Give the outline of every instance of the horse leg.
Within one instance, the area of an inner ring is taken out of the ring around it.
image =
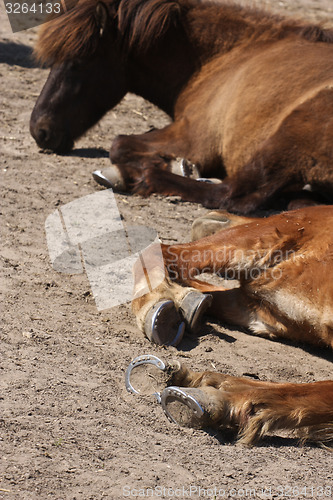
[[[252,445],[267,433],[278,430],[295,430],[301,438],[322,441],[333,440],[333,381],[327,381],[303,384],[262,382],[242,377],[236,377],[211,371],[195,372],[179,362],[166,363],[154,356],[146,355],[132,361],[127,371],[126,380],[127,389],[137,394],[155,394],[168,418],[173,422],[181,426],[201,428],[211,427],[236,432],[241,443],[248,445]]]
[[[306,438],[311,436],[323,439],[333,439],[333,381],[318,382],[306,384],[278,383],[255,381],[243,377],[239,378],[212,372],[192,372],[182,367],[173,376],[175,386],[167,388],[162,392],[162,404],[171,418],[179,424],[202,427],[211,426],[224,429],[231,429],[237,431],[239,439],[243,444],[251,445],[270,431],[285,430],[299,431],[300,435]],[[198,412],[191,411],[191,403],[197,403],[203,410],[198,416]]]
[[[150,247],[143,252],[134,267],[135,285],[132,309],[136,317],[139,328],[149,339],[159,344],[176,345],[181,341],[186,326],[188,331],[195,332],[200,324],[203,315],[210,307],[210,312],[217,317],[228,323],[236,323],[241,326],[248,326],[250,319],[250,307],[251,301],[241,289],[232,290],[195,279],[187,286],[177,283],[170,278],[168,266],[168,261],[163,259],[163,248],[158,244]],[[213,212],[197,221],[196,228],[198,232],[202,223],[207,233],[206,222],[220,222],[225,226],[229,227],[256,220],[237,216],[223,212]],[[153,282],[157,286],[152,286]]]
[[[227,184],[214,182],[207,182],[176,174],[172,171],[179,169],[179,161],[178,157],[156,154],[151,154],[137,160],[125,163],[117,163],[117,165],[113,165],[104,171],[97,171],[93,172],[93,176],[96,182],[108,188],[112,188],[119,191],[128,191],[147,197],[154,193],[169,196],[179,196],[184,201],[199,203],[208,208],[218,208],[221,204],[221,200],[223,196],[229,189]]]
[[[332,333],[329,325],[326,320],[319,320],[325,311],[325,297],[320,295],[320,287],[318,291],[317,304],[311,308],[297,307],[297,313],[290,312],[290,302],[312,304],[314,300],[307,285],[307,276],[304,272],[303,262],[307,254],[307,242],[311,240],[316,218],[311,225],[311,214],[306,209],[302,211],[290,212],[286,215],[279,215],[264,219],[246,219],[246,223],[231,227],[198,241],[177,245],[163,245],[158,247],[163,257],[159,265],[159,271],[163,273],[167,290],[172,286],[188,287],[204,294],[211,294],[213,298],[209,312],[224,322],[246,327],[250,332],[259,335],[307,342],[316,345],[324,344],[333,346]],[[239,288],[229,290],[200,281],[196,278],[202,273],[210,273],[239,280]],[[149,290],[141,299],[143,303],[133,310],[137,313],[145,301],[153,304]],[[309,249],[308,266],[316,266],[316,262]],[[157,301],[159,290],[157,289],[153,300]],[[153,261],[147,256],[148,268]],[[317,314],[318,320],[313,321],[313,314]],[[172,300],[172,292],[168,300]]]
[[[266,208],[272,205],[278,196],[282,195],[293,199],[292,191],[297,198],[304,197],[303,205],[313,205],[316,201],[312,193],[302,193],[303,188],[310,178],[307,171],[311,172],[313,159],[302,148],[302,144],[295,146],[294,141],[298,138],[290,136],[289,127],[281,127],[274,136],[269,138],[263,146],[248,163],[240,168],[232,175],[224,178],[222,183],[216,184],[199,183],[193,179],[179,177],[168,171],[162,171],[148,164],[143,168],[141,177],[137,179],[135,191],[144,196],[154,193],[169,195],[179,195],[183,201],[199,202],[209,208],[224,208],[230,211],[243,214],[250,213],[260,208]],[[301,206],[301,200],[299,200],[296,206]],[[290,208],[296,205],[296,200],[294,205],[290,204]],[[203,163],[202,168],[206,168]]]
[[[287,430],[298,431],[301,437],[323,440],[333,439],[333,381],[328,381],[303,384],[262,382],[211,372],[193,372],[180,365],[178,370],[173,374],[172,385],[163,390],[161,397],[164,409],[171,419],[181,425],[202,427],[211,426],[224,429],[231,429],[237,432],[240,442],[247,445],[251,445],[270,431]]]
[[[165,267],[160,245],[155,244],[145,250],[135,264],[134,269],[135,283],[132,304],[132,309],[135,315],[139,329],[152,341],[161,345],[178,345],[184,334],[185,328],[192,331],[196,330],[202,315],[211,303],[211,296],[197,291],[194,287],[183,286],[171,280]]]
[[[224,178],[221,183],[209,182],[204,182],[187,177],[183,177],[174,173],[166,168],[161,167],[161,161],[147,159],[140,161],[140,165],[132,163],[118,165],[124,176],[130,174],[132,181],[132,191],[142,196],[146,197],[154,193],[169,196],[179,196],[183,201],[199,203],[208,208],[224,208],[235,213],[248,214],[260,208],[266,208],[274,197],[287,186],[295,183],[287,168],[282,169],[279,164],[275,164],[269,169],[260,171],[257,163],[253,162],[232,176]],[[255,183],[260,177],[264,177],[261,183]],[[280,175],[277,175],[276,170],[280,170]],[[263,164],[261,159],[258,164]]]
[[[111,187],[126,190],[136,190],[136,186],[142,181],[142,171],[148,167],[166,170],[182,176],[186,176],[199,177],[200,175],[195,165],[186,160],[190,154],[186,138],[186,130],[183,126],[182,122],[175,122],[161,130],[152,130],[144,134],[127,136],[121,135],[115,138],[112,145],[110,153],[111,166],[103,171],[97,171],[93,173],[95,180],[99,183],[107,187]]]
[[[186,137],[186,128],[183,122],[176,122],[162,130],[155,130],[142,135],[134,136],[120,136],[116,138],[111,148],[110,157],[113,164],[111,173],[99,179],[103,183],[109,187],[121,186],[121,189],[130,190],[144,196],[148,196],[153,193],[180,196],[183,201],[198,202],[209,208],[227,208],[235,212],[248,213],[263,205],[287,185],[293,182],[293,171],[290,165],[285,166],[285,159],[280,158],[274,141],[268,140],[268,144],[258,153],[251,162],[231,177],[227,177],[219,184],[198,181],[192,178],[176,175],[173,165],[177,158],[186,158],[198,165],[199,175],[209,176],[216,173],[216,159],[211,164],[191,156],[190,140]],[[224,174],[224,169],[221,158],[220,172]]]
[[[188,276],[188,272],[181,262],[174,263],[174,247],[162,246],[163,259],[160,255],[161,249],[160,245],[155,245],[144,251],[140,259],[136,263],[134,268],[135,282],[135,292],[132,304],[132,309],[136,317],[139,328],[149,339],[159,344],[170,345],[177,345],[182,339],[185,328],[189,331],[196,332],[201,322],[202,317],[206,312],[225,323],[251,329],[256,333],[266,336],[274,337],[279,322],[261,303],[261,298],[253,299],[248,291],[241,288],[228,289],[223,286],[214,285]],[[188,251],[188,245],[177,245],[177,250],[181,255],[183,250],[185,259]],[[154,288],[149,284],[153,282],[159,284]],[[170,278],[176,274],[176,282]],[[172,257],[172,264],[170,260],[170,250]]]
[[[261,172],[257,165],[262,165],[268,155],[263,153],[234,176],[225,178],[223,182],[202,182],[193,178],[182,175],[179,166],[179,158],[185,158],[196,163],[196,158],[191,158],[190,142],[186,136],[186,128],[183,122],[176,122],[161,130],[154,130],[141,135],[119,136],[113,142],[110,153],[110,157],[112,164],[107,170],[93,172],[93,176],[98,183],[110,188],[123,191],[130,191],[146,197],[154,193],[165,195],[173,195],[180,196],[183,201],[196,202],[210,208],[227,208],[238,213],[247,213],[256,209],[267,199],[280,189],[281,180],[286,183],[285,175],[279,175],[269,181],[259,189],[256,183],[259,178],[265,176],[269,170],[269,164],[270,158],[267,159],[268,165],[264,165]],[[203,175],[208,177],[216,172],[216,164],[203,163],[199,161],[196,177]],[[276,173],[276,164],[270,169]],[[220,163],[221,173],[225,171]]]

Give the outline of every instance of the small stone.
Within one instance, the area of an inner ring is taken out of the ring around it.
[[[23,333],[22,331],[22,336],[26,338],[32,338],[33,336],[33,332],[29,331],[24,331]]]

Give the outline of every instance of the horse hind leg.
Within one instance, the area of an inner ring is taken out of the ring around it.
[[[196,382],[197,374],[191,371],[184,365],[177,361],[169,363],[164,361],[153,355],[148,354],[140,356],[132,360],[126,371],[125,379],[126,387],[128,391],[137,395],[154,395],[162,406],[165,413],[170,420],[183,426],[192,427],[203,427],[212,424],[214,417],[218,412],[217,404],[218,394],[215,394],[215,388],[209,387],[203,390],[197,388],[200,384]],[[173,385],[179,383],[182,387]]]
[[[276,383],[256,381],[242,377],[240,378],[212,372],[196,373],[189,373],[183,382],[184,368],[174,375],[175,381],[179,372],[179,385],[168,387],[161,392],[161,400],[165,413],[172,421],[184,426],[204,428],[208,426],[222,430],[232,430],[237,433],[238,439],[241,443],[250,446],[254,444],[266,434],[280,430],[289,430],[297,433],[302,440],[333,441],[333,381],[318,382],[306,384]]]
[[[188,331],[195,332],[201,322],[202,315],[206,312],[225,323],[247,328],[253,333],[263,336],[274,337],[280,334],[285,337],[285,325],[280,324],[275,315],[262,305],[259,297],[240,287],[231,290],[220,284],[216,285],[187,276],[186,270],[182,270],[185,263],[181,260],[182,250],[189,250],[194,243],[185,245],[163,246],[161,256],[161,249],[159,245],[152,247],[143,253],[141,260],[137,261],[134,271],[136,295],[132,303],[132,308],[137,320],[139,328],[151,340],[159,344],[168,345],[177,345],[181,340],[186,328]],[[231,215],[227,221],[235,225],[254,220]],[[154,289],[148,290],[146,276],[147,272],[152,281],[156,281],[155,276],[159,275],[160,283]],[[173,273],[174,268],[179,275],[177,279],[181,284],[170,280],[169,272]],[[142,260],[148,263],[145,272],[142,267]],[[199,241],[199,249],[204,250]],[[226,217],[222,211],[223,217],[223,223]],[[244,245],[244,235],[241,239]],[[207,251],[211,249],[208,243]],[[196,262],[195,267],[201,264]],[[231,253],[227,252],[226,257]]]
[[[264,322],[258,320],[261,311],[254,312],[253,301],[242,288],[229,289],[224,286],[216,285],[196,279],[189,279],[182,284],[171,281],[158,256],[159,246],[157,245],[146,250],[134,266],[135,286],[135,292],[132,304],[132,310],[136,317],[139,329],[152,341],[160,345],[178,345],[182,340],[185,330],[196,334],[202,321],[202,317],[207,313],[226,323],[248,328],[254,323],[262,325],[262,335],[271,330]],[[149,283],[160,281],[154,289],[149,289]],[[148,267],[144,268],[143,262],[148,262]],[[275,319],[271,318],[273,325]]]
[[[278,323],[275,317],[261,307],[241,288],[228,289],[222,286],[218,286],[202,281],[194,279],[189,281],[186,286],[182,286],[177,283],[171,281],[166,277],[160,285],[150,292],[133,300],[132,309],[136,317],[139,328],[151,341],[160,345],[178,345],[181,341],[185,332],[197,333],[202,322],[203,315],[208,314],[226,324],[230,324],[245,328],[258,335],[273,338],[277,337]]]
[[[333,439],[333,381],[328,381],[305,384],[279,383],[265,382],[213,372],[194,372],[181,363],[168,364],[159,360],[155,365],[161,373],[157,375],[158,383],[153,385],[154,389],[158,386],[158,393],[154,392],[168,419],[181,426],[202,428],[213,427],[222,430],[231,430],[237,433],[239,441],[247,445],[252,445],[269,432],[280,430],[296,431],[304,439],[309,438],[313,440],[328,441]],[[128,391],[138,393],[131,384],[127,384]],[[146,364],[145,358],[150,358],[142,355],[140,363]],[[148,379],[151,374],[147,371]],[[131,379],[130,372],[127,380]],[[131,363],[136,366],[135,360]]]

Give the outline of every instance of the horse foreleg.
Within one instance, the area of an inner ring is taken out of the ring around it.
[[[248,328],[252,333],[270,337],[278,337],[318,344],[332,345],[331,330],[320,311],[325,311],[325,298],[319,287],[316,288],[317,296],[312,310],[324,321],[314,321],[309,308],[299,307],[296,314],[290,313],[290,301],[312,303],[314,299],[307,285],[307,277],[302,264],[305,258],[309,258],[308,265],[315,268],[316,264],[307,243],[312,237],[315,220],[306,209],[302,211],[290,212],[286,215],[279,215],[266,219],[249,219],[243,224],[223,230],[201,240],[181,245],[162,246],[163,256],[168,273],[172,279],[184,285],[199,289],[203,292],[213,292],[213,303],[209,312],[223,321]],[[212,273],[222,277],[238,279],[240,284],[238,291],[226,291],[215,293],[196,281],[199,273]]]
[[[141,330],[152,340],[161,344],[177,344],[181,339],[185,325],[191,330],[195,330],[203,313],[211,305],[210,313],[225,322],[248,328],[257,334],[273,336],[281,329],[284,333],[286,329],[279,321],[262,303],[261,294],[251,294],[251,287],[227,290],[223,287],[213,285],[198,280],[197,276],[202,272],[225,272],[228,268],[236,270],[240,277],[245,271],[257,266],[265,266],[264,254],[272,252],[275,247],[286,244],[286,240],[270,229],[266,235],[264,248],[252,252],[252,245],[259,238],[263,239],[266,231],[262,228],[267,224],[264,220],[240,219],[236,217],[235,223],[248,221],[253,228],[248,242],[242,226],[231,228],[197,242],[183,245],[156,245],[144,251],[134,270],[135,280],[135,292],[132,307]]]
[[[170,279],[168,268],[162,258],[159,244],[146,250],[134,266],[135,285],[132,309],[136,317],[139,328],[149,339],[156,343],[166,345],[177,345],[182,339],[185,329],[190,332],[196,332],[201,322],[202,316],[207,313],[225,323],[247,328],[252,326],[265,325],[265,330],[260,334],[274,336],[274,326],[277,320],[262,309],[256,306],[256,302],[241,288],[230,289],[195,279],[186,279],[186,284],[182,285]],[[268,323],[272,325],[271,331],[268,327]]]
[[[110,152],[110,158],[112,165],[102,171],[96,171],[93,175],[96,181],[108,187],[131,191],[136,190],[138,185],[142,182],[144,171],[150,168],[161,170],[166,170],[184,176],[200,176],[195,166],[183,159],[188,159],[190,154],[188,143],[186,139],[186,129],[182,122],[175,122],[163,129],[157,130],[152,130],[144,134],[127,136],[121,135],[114,139]],[[146,191],[146,195],[151,194]]]
[[[143,196],[148,196],[153,193],[169,196],[179,196],[183,201],[199,203],[208,208],[218,208],[223,205],[223,199],[229,194],[229,187],[228,183],[220,182],[221,183],[209,182],[209,179],[205,180],[198,180],[187,177],[183,177],[167,170],[156,169],[148,164],[142,171],[133,189],[133,191]]]
[[[317,344],[332,345],[332,337],[331,328],[325,312],[326,303],[324,293],[320,287],[316,287],[316,299],[307,284],[307,275],[302,264],[307,257],[308,265],[316,269],[319,264],[313,259],[309,241],[311,241],[316,220],[306,209],[265,219],[246,219],[246,223],[231,227],[198,241],[176,245],[161,245],[159,248],[162,255],[159,267],[162,270],[170,300],[178,294],[186,294],[186,290],[195,289],[204,294],[208,293],[214,297],[209,312],[224,322],[245,327],[255,334],[273,338],[277,337]],[[198,276],[202,273],[211,273],[239,280],[239,288],[232,290],[198,281]],[[289,308],[292,301],[300,305],[295,313]],[[146,294],[147,304],[152,303],[152,294]],[[157,288],[154,299],[156,303],[161,292]],[[301,305],[314,302],[314,306],[310,308]],[[176,304],[181,314],[183,309]]]

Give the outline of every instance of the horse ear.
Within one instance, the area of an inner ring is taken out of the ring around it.
[[[100,33],[100,37],[102,37],[106,29],[109,16],[108,10],[106,5],[102,2],[98,2],[95,11],[95,17]]]

